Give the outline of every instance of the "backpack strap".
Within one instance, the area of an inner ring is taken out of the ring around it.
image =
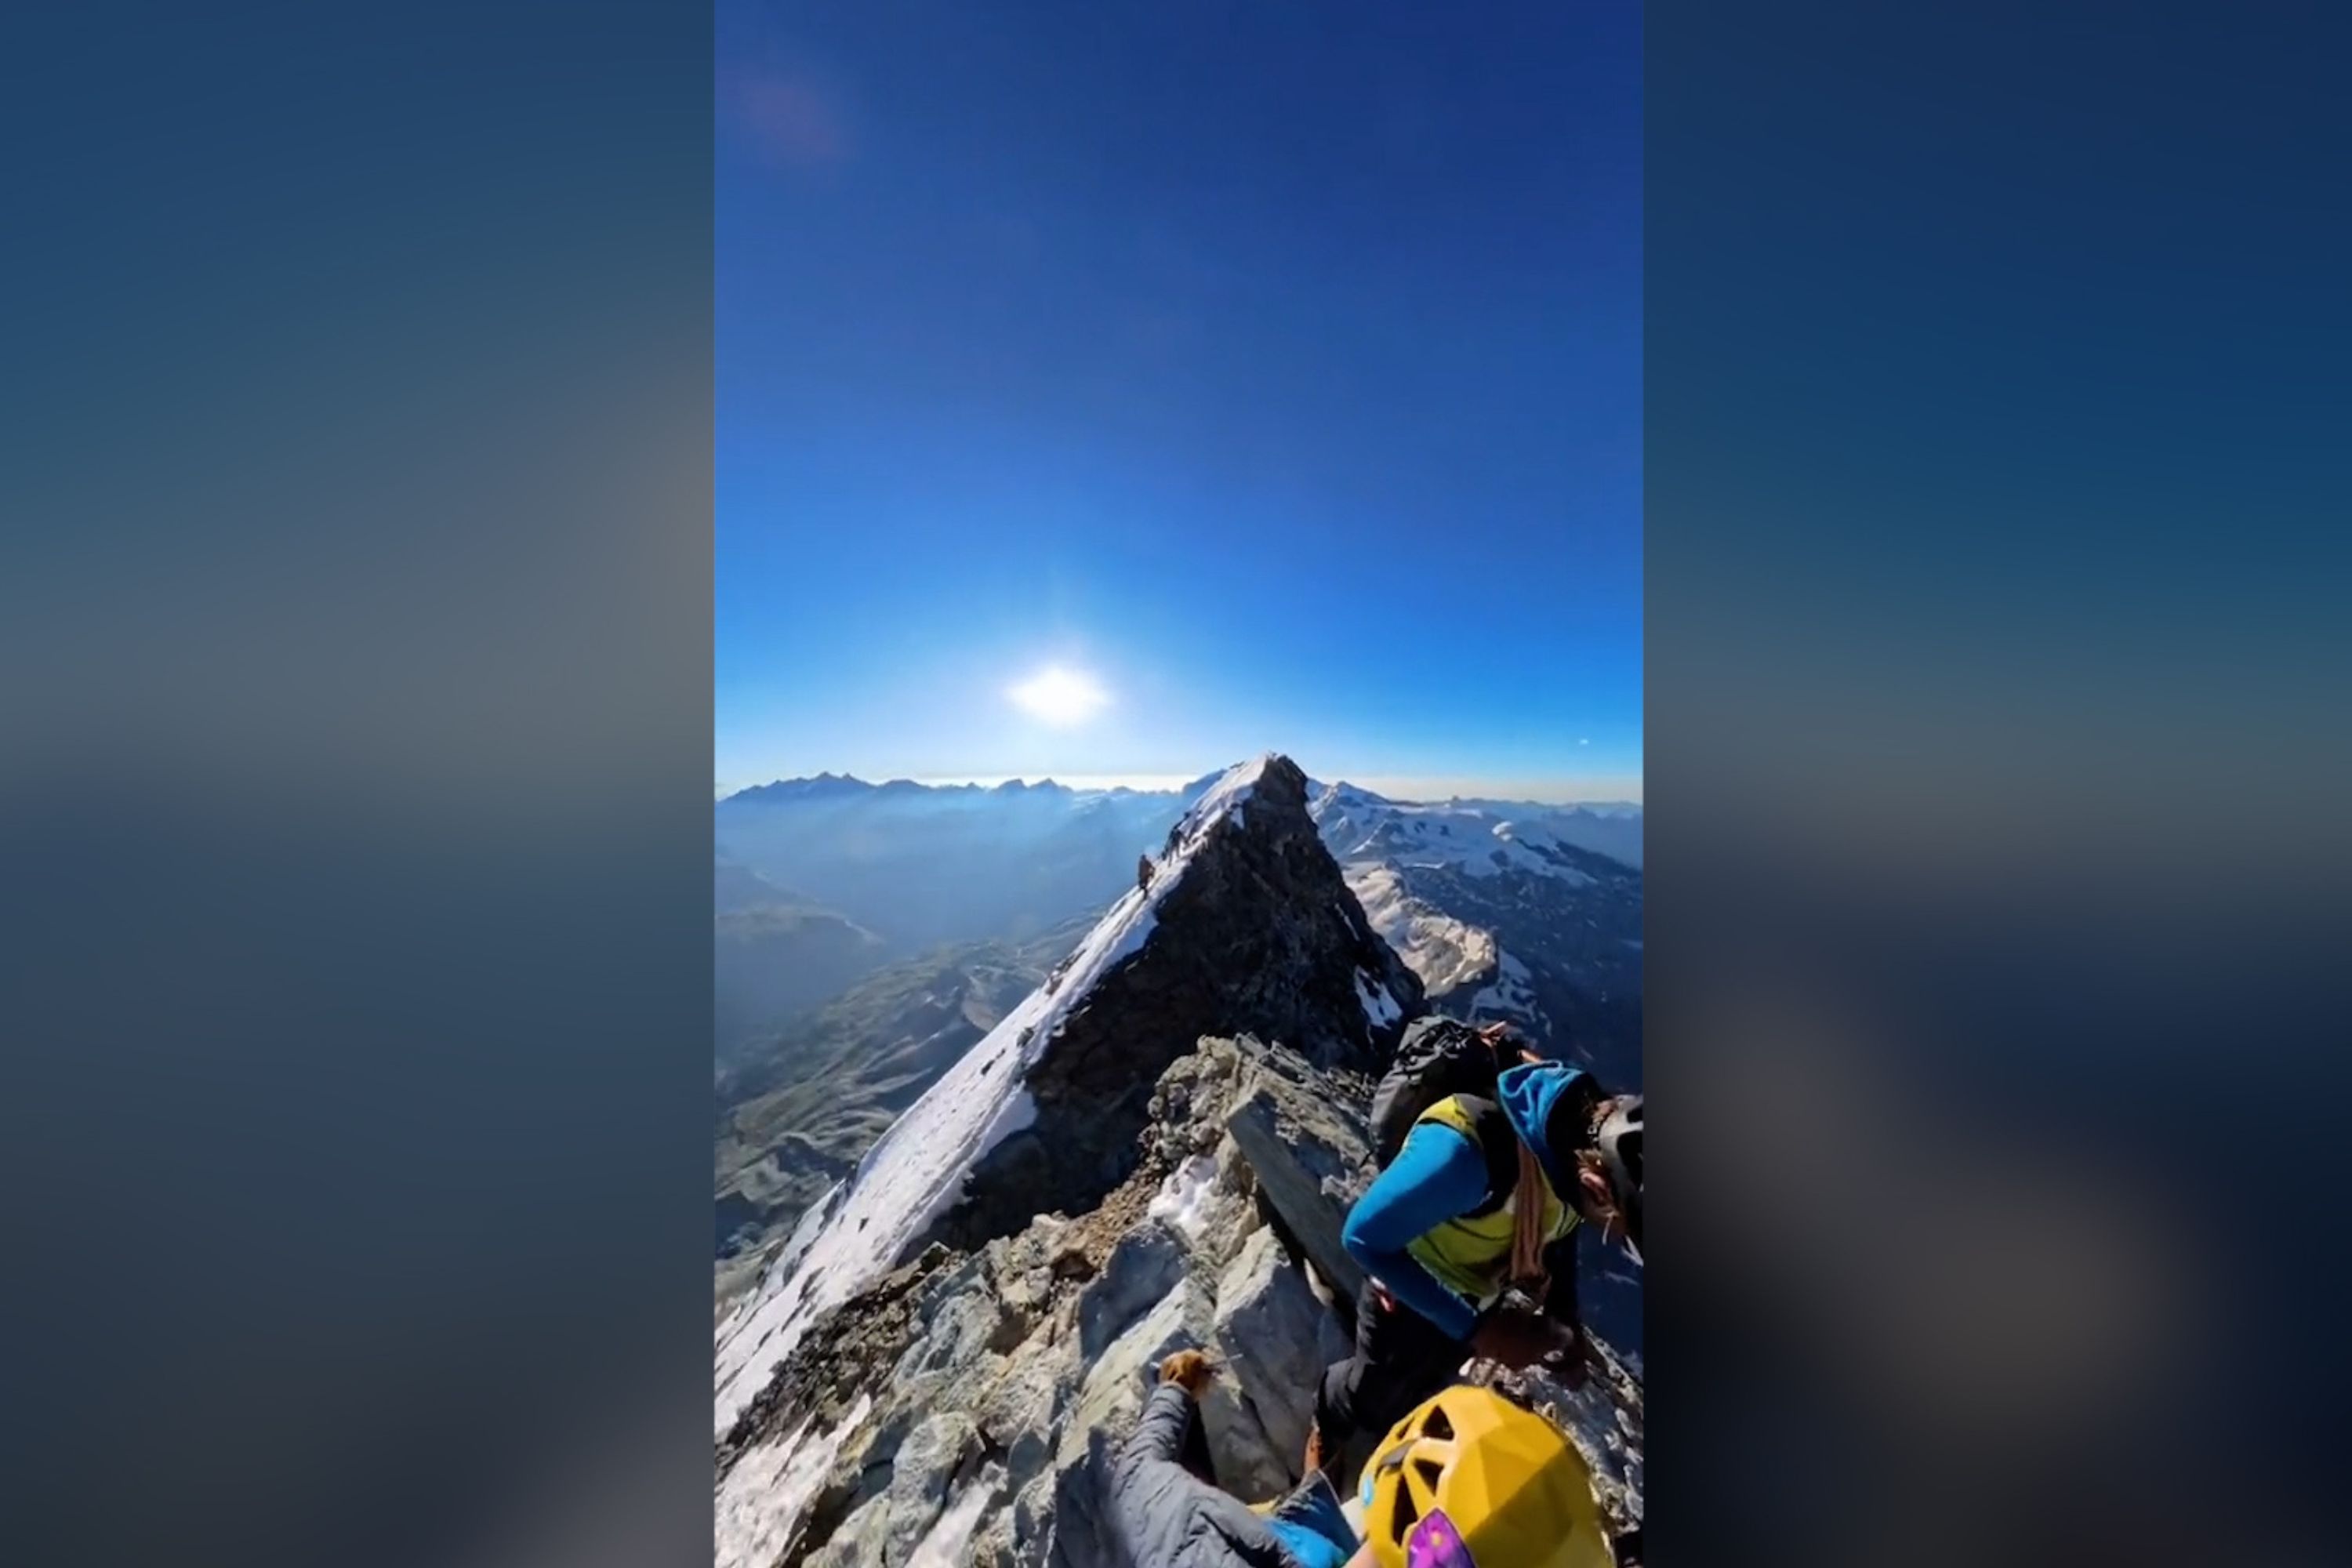
[[[1487,1178],[1486,1196],[1470,1214],[1474,1217],[1490,1215],[1508,1202],[1519,1180],[1519,1139],[1504,1109],[1495,1100],[1479,1096],[1464,1094],[1449,1097],[1424,1111],[1421,1120],[1437,1121],[1462,1132],[1475,1143],[1486,1160]]]

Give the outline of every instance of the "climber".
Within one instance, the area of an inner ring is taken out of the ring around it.
[[[1197,1402],[1215,1371],[1202,1352],[1189,1350],[1174,1352],[1160,1364],[1159,1385],[1145,1405],[1136,1429],[1115,1459],[1110,1480],[1111,1518],[1131,1568],[1343,1568],[1358,1544],[1328,1481],[1316,1473],[1264,1513],[1223,1491],[1181,1461],[1188,1446],[1203,1456]]]
[[[1148,892],[1154,870],[1153,863],[1149,853],[1139,856],[1137,874],[1139,889]]]
[[[1580,1454],[1550,1422],[1485,1388],[1464,1384],[1447,1388],[1417,1406],[1392,1427],[1367,1466],[1360,1489],[1365,1542],[1348,1568],[1621,1568],[1638,1560],[1638,1533],[1612,1541],[1594,1496],[1590,1471]]]
[[[1583,1380],[1585,1346],[1575,1301],[1575,1233],[1580,1219],[1595,1224],[1639,1255],[1642,1098],[1608,1096],[1581,1068],[1531,1059],[1500,1072],[1491,1098],[1458,1092],[1435,1100],[1415,1117],[1402,1147],[1354,1205],[1343,1227],[1342,1244],[1368,1275],[1357,1302],[1355,1353],[1328,1369],[1318,1391],[1305,1464],[1347,1474],[1344,1449],[1448,1384],[1472,1354],[1517,1368],[1547,1362],[1573,1384]]]

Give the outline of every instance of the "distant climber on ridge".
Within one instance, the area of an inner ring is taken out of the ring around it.
[[[1183,1460],[1189,1450],[1197,1468],[1208,1468],[1196,1402],[1215,1372],[1202,1352],[1188,1349],[1170,1355],[1160,1365],[1159,1385],[1145,1405],[1135,1431],[1117,1457],[1110,1480],[1112,1522],[1130,1568],[1344,1568],[1357,1543],[1329,1483],[1318,1474],[1264,1512],[1221,1490]]]
[[[1583,1338],[1576,1303],[1574,1229],[1588,1220],[1640,1256],[1642,1097],[1609,1095],[1580,1068],[1531,1058],[1504,1068],[1510,1037],[1501,1025],[1476,1031],[1450,1019],[1424,1018],[1408,1028],[1373,1103],[1373,1132],[1385,1166],[1348,1215],[1341,1242],[1368,1275],[1357,1304],[1355,1352],[1328,1369],[1318,1391],[1305,1464],[1346,1474],[1346,1451],[1454,1380],[1464,1361],[1475,1354],[1516,1368],[1551,1361],[1573,1383],[1583,1377]]]
[[[1139,889],[1148,891],[1154,871],[1153,862],[1150,856],[1147,853],[1139,856],[1137,873]]]

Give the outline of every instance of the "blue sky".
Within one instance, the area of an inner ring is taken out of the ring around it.
[[[1642,737],[1640,13],[1622,0],[1518,7],[1113,4],[761,7],[721,0],[718,27],[715,776],[724,787],[832,768],[870,777],[1182,777],[1274,747],[1321,775],[1569,798],[1638,796]],[[1033,712],[1009,695],[1050,669],[1078,697]]]

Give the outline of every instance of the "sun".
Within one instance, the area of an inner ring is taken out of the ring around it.
[[[1080,671],[1053,666],[1038,673],[1009,690],[1013,702],[1032,716],[1050,725],[1066,728],[1083,724],[1109,703],[1109,695],[1095,679]]]

